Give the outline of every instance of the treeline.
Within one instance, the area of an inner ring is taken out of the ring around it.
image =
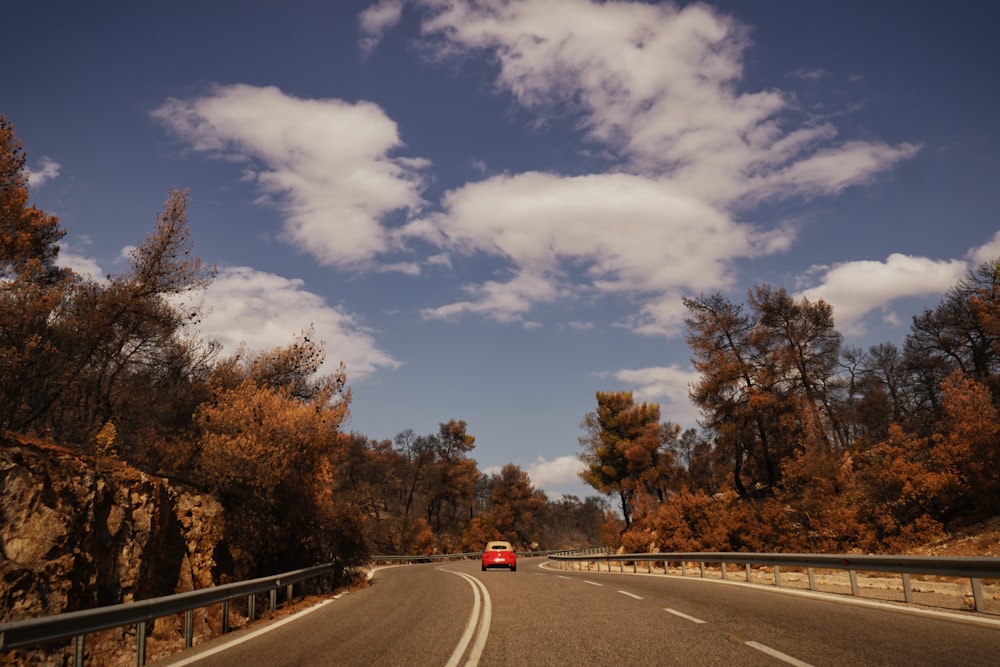
[[[470,455],[475,443],[462,421],[443,422],[438,433],[420,436],[405,431],[391,443],[340,430],[352,401],[344,368],[331,375],[319,374],[326,354],[312,331],[304,331],[286,346],[254,354],[242,349],[223,357],[218,346],[192,333],[200,313],[184,299],[209,284],[216,272],[195,258],[186,218],[187,194],[171,192],[148,237],[131,252],[129,269],[97,282],[58,265],[59,242],[65,233],[57,219],[29,204],[24,150],[9,121],[0,116],[0,431],[45,437],[106,462],[117,460],[148,472],[180,480],[216,494],[227,511],[225,549],[215,556],[224,573],[243,578],[334,560],[350,563],[372,553],[418,553],[481,549],[487,539],[508,538],[520,548],[562,548],[596,544],[607,507],[603,498],[549,500],[518,467],[509,464],[496,474],[484,475]]]
[[[734,303],[717,294],[685,300],[687,339],[700,380],[691,388],[691,397],[702,411],[702,431],[662,422],[658,405],[634,402],[631,393],[598,392],[596,410],[584,419],[585,481],[619,499],[624,523],[620,541],[627,551],[663,550],[672,551],[900,552],[952,530],[998,515],[1000,503],[1000,261],[979,266],[950,289],[940,305],[916,316],[901,348],[888,342],[866,350],[843,346],[829,304],[793,298],[783,290],[760,285],[749,293],[746,304]]]

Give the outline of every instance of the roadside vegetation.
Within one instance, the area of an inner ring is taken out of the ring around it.
[[[864,350],[843,346],[829,304],[791,297],[785,290],[760,285],[748,294],[746,304],[734,303],[717,294],[687,299],[687,339],[700,380],[690,391],[703,416],[701,432],[661,420],[659,405],[634,402],[631,393],[597,392],[597,410],[584,418],[585,480],[617,500],[623,521],[618,544],[628,551],[746,551],[903,553],[988,523],[1000,513],[1000,261],[981,265],[948,291],[940,305],[915,317],[901,348],[889,342]]]
[[[487,539],[509,539],[522,549],[590,546],[598,543],[608,504],[602,497],[549,499],[518,467],[510,464],[494,475],[481,472],[472,456],[475,440],[462,420],[446,420],[434,434],[401,433],[391,442],[341,430],[352,403],[345,368],[322,375],[326,352],[312,329],[303,331],[286,345],[256,353],[241,349],[224,356],[217,344],[196,335],[199,309],[185,304],[214,278],[215,269],[196,258],[187,223],[187,193],[171,191],[148,236],[132,250],[128,270],[96,281],[59,265],[59,243],[65,233],[57,218],[30,205],[24,151],[10,122],[0,117],[0,431],[30,439],[41,438],[93,458],[96,466],[109,459],[213,493],[226,511],[226,553],[219,553],[219,564],[232,578],[249,578],[334,560],[349,564],[375,553],[422,553],[480,550]]]
[[[1000,276],[997,265],[983,266],[951,290],[939,307],[917,317],[902,349],[888,343],[865,350],[843,348],[828,304],[790,297],[784,290],[758,286],[743,306],[713,294],[687,300],[689,343],[701,380],[691,393],[705,415],[700,432],[662,421],[659,405],[635,403],[630,393],[597,392],[597,410],[583,418],[584,481],[616,502],[615,512],[602,496],[548,498],[516,464],[486,475],[472,456],[476,441],[461,419],[444,420],[435,434],[400,433],[389,442],[342,430],[352,400],[346,368],[321,375],[327,352],[310,329],[272,351],[223,353],[216,344],[195,334],[199,311],[182,298],[208,286],[216,272],[195,257],[186,218],[187,193],[171,191],[149,235],[133,249],[128,270],[95,281],[58,264],[59,242],[65,234],[57,218],[30,205],[23,149],[9,121],[0,117],[0,432],[50,440],[99,461],[111,459],[212,492],[225,507],[229,575],[243,579],[333,560],[355,563],[374,553],[421,554],[479,550],[490,539],[508,539],[519,549],[556,549],[609,544],[630,550],[895,551],[997,514],[1000,503],[1000,374]]]

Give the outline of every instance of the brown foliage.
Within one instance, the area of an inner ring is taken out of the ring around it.
[[[904,551],[920,541],[998,514],[1000,505],[1000,263],[985,264],[950,290],[939,307],[916,317],[902,354],[893,344],[875,346],[869,351],[841,350],[828,305],[792,299],[783,291],[760,286],[751,292],[747,310],[717,295],[684,300],[690,312],[688,341],[701,376],[690,395],[702,409],[708,438],[701,442],[690,436],[677,448],[686,464],[683,488],[662,498],[638,492],[629,501],[638,518],[622,538],[625,548],[677,550],[754,550],[851,552]],[[588,480],[605,494],[616,490],[591,469]],[[621,457],[621,461],[648,466],[640,458]],[[613,464],[596,472],[615,473]]]
[[[299,348],[297,343],[285,349],[264,353],[243,363],[244,380],[235,387],[218,386],[214,400],[200,405],[194,418],[200,431],[198,469],[206,483],[219,494],[227,508],[238,519],[229,526],[230,549],[237,568],[244,574],[256,574],[258,570],[309,564],[341,547],[352,553],[367,551],[362,517],[355,508],[349,511],[332,495],[333,475],[331,460],[341,440],[337,431],[347,414],[348,404],[339,393],[343,377],[318,381],[311,389],[309,401],[295,395],[307,380],[298,376],[283,376],[284,384],[273,381],[273,377],[257,373],[264,361],[297,356]],[[233,365],[226,365],[225,381],[232,381]]]
[[[491,508],[487,518],[497,536],[493,539],[505,539],[523,547],[531,547],[537,532],[537,521],[547,501],[545,493],[534,488],[527,473],[514,464],[506,464],[494,478],[491,493]]]
[[[643,494],[650,494],[663,501],[676,482],[679,475],[674,452],[665,445],[676,440],[681,428],[674,424],[660,424],[659,405],[643,403],[636,406],[631,392],[597,392],[597,410],[584,416],[583,425],[587,434],[579,440],[585,451],[580,455],[586,467],[581,474],[584,481],[605,494],[617,493],[626,527],[630,525],[636,510],[635,503]]]

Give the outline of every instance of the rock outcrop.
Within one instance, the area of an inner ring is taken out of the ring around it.
[[[215,585],[218,575],[216,563],[219,552],[224,549],[224,518],[221,505],[209,495],[136,470],[117,461],[86,457],[52,445],[29,443],[3,438],[0,446],[0,623],[156,597]],[[201,625],[211,621],[202,614]]]

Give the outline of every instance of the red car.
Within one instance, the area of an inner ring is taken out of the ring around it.
[[[510,543],[506,541],[489,541],[482,555],[482,571],[492,568],[509,568],[511,572],[516,572],[516,555]]]

